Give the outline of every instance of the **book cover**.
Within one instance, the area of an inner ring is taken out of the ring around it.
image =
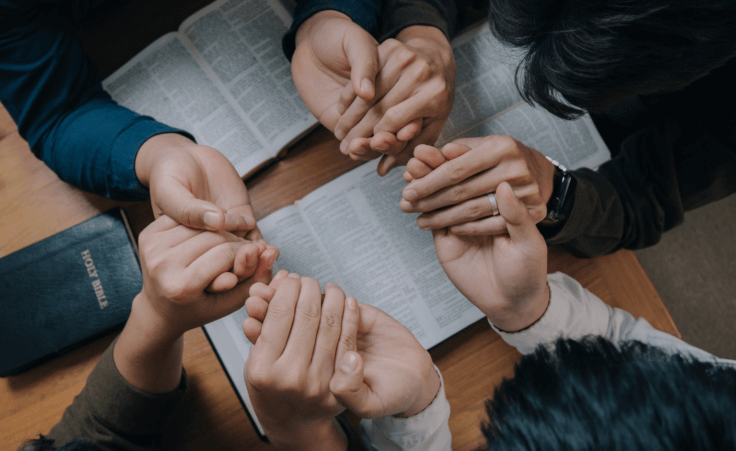
[[[0,303],[3,313],[0,320],[0,377],[17,374],[66,352],[123,325],[128,318],[133,300],[142,288],[142,275],[133,238],[122,210],[116,209],[104,213],[0,259]]]

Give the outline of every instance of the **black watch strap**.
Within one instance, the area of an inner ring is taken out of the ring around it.
[[[545,218],[546,223],[556,224],[567,219],[572,207],[576,185],[577,181],[571,172],[567,171],[566,167],[556,161],[547,156],[547,158],[555,167],[555,174],[553,184],[553,191],[547,206],[547,215]]]

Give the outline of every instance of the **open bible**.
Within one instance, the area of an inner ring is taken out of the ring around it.
[[[408,328],[427,349],[435,346],[484,316],[451,283],[436,258],[431,231],[420,230],[416,225],[417,214],[404,214],[399,207],[405,182],[397,169],[384,177],[376,175],[376,161],[358,167],[310,193],[296,204],[282,209],[259,221],[259,226],[265,238],[281,251],[275,270],[284,269],[317,279],[320,283],[335,282],[360,302],[374,305],[391,315]],[[564,121],[522,102],[513,84],[514,66],[491,53],[500,46],[493,39],[487,26],[480,26],[459,37],[453,44],[458,66],[457,93],[453,111],[441,135],[440,143],[463,137],[508,134],[572,168],[583,166],[595,167],[610,158],[610,154],[590,119],[585,117],[575,121]],[[242,374],[250,347],[242,332],[241,325],[246,316],[245,309],[203,327],[242,402],[262,438],[263,432],[252,409]]]
[[[103,86],[118,103],[138,113],[150,116],[163,123],[192,133],[199,144],[211,145],[225,155],[242,177],[247,177],[270,160],[282,155],[286,148],[318,124],[300,98],[293,81],[290,66],[281,49],[281,38],[287,31],[292,19],[284,5],[276,0],[219,0],[186,19],[176,32],[166,34],[147,47],[103,82]]]

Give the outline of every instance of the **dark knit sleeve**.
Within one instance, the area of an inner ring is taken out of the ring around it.
[[[173,414],[184,398],[188,387],[186,375],[183,371],[179,386],[171,392],[159,394],[141,391],[125,380],[116,367],[113,358],[113,349],[116,339],[104,353],[87,380],[86,386],[64,413],[60,422],[52,428],[47,437],[54,440],[57,447],[76,437],[87,437],[106,450],[147,450],[157,448],[161,435]]]

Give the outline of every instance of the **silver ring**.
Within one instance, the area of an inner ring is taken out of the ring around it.
[[[492,215],[490,216],[495,216],[499,214],[498,204],[495,195],[495,193],[488,193],[487,196],[491,204],[492,210]]]

